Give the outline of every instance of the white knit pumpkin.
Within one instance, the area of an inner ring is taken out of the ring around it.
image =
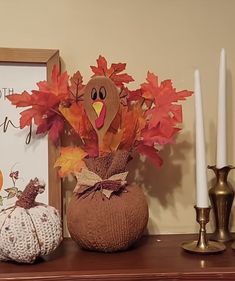
[[[60,215],[55,208],[44,204],[37,203],[34,201],[36,196],[41,188],[38,184],[38,180],[36,179],[30,181],[24,192],[22,193],[21,197],[16,203],[16,205],[0,212],[0,260],[11,260],[23,263],[33,263],[37,257],[48,254],[57,248],[62,239],[62,232]],[[28,186],[33,190],[34,195],[30,194]],[[24,193],[28,189],[28,193]]]

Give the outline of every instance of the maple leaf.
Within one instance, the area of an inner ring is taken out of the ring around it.
[[[119,96],[120,100],[120,104],[124,106],[127,106],[129,102],[128,100],[129,94],[129,89],[127,87],[123,87],[123,85],[120,90]]]
[[[51,94],[41,92],[33,90],[32,92],[31,99],[31,107],[25,110],[20,113],[21,116],[20,121],[20,127],[23,128],[26,126],[30,126],[32,124],[32,120],[38,127],[42,122],[43,124],[43,119],[52,112],[56,112],[59,103],[59,99],[55,96]],[[21,98],[19,94],[18,96],[15,96],[13,101],[14,103],[21,102]]]
[[[146,115],[149,122],[149,129],[158,126],[158,124],[164,120],[164,124],[169,123],[168,126],[174,126],[178,123],[182,123],[182,112],[181,105],[176,105],[175,103],[188,97],[192,95],[192,92],[184,90],[177,93],[175,88],[173,88],[171,80],[166,80],[162,82],[158,86],[158,78],[152,73],[148,72],[147,77],[147,82],[149,83],[144,83],[141,85],[142,95],[145,99],[153,101],[151,108],[146,111]]]
[[[154,94],[158,94],[156,93],[158,90],[158,77],[153,73],[148,72],[147,75],[147,79],[146,77],[147,82],[141,84],[142,96],[147,99],[152,99],[154,98]]]
[[[87,153],[79,147],[74,147],[68,146],[70,147],[62,147],[60,151],[60,155],[55,164],[54,167],[60,167],[59,172],[60,177],[64,177],[70,174],[75,174],[79,172],[84,166],[85,168],[85,164],[83,160],[87,155]]]
[[[65,107],[62,105],[60,105],[59,110],[65,118],[73,128],[78,135],[83,139],[84,138],[88,138],[89,135],[93,128],[85,112],[84,107],[82,103],[74,103],[69,107]]]
[[[67,72],[60,74],[59,66],[55,64],[52,70],[51,80],[50,82],[44,81],[38,82],[37,85],[39,89],[40,92],[49,93],[54,95],[58,97],[60,100],[65,99],[68,97],[68,80],[69,76],[68,76]]]
[[[28,108],[30,109],[25,110],[20,113],[21,117],[20,118],[20,127],[21,129],[32,124],[32,120],[34,119],[36,125],[41,124],[42,120],[43,120],[42,115],[39,111],[33,108]]]
[[[30,95],[27,91],[25,91],[20,94],[16,94],[8,95],[7,97],[10,102],[17,107],[27,107],[31,106],[36,103],[35,100],[35,94]],[[28,109],[22,112],[21,113],[20,127],[23,128],[32,124],[32,120],[34,117],[37,119],[39,118],[35,117],[40,115],[41,115],[36,108],[28,108]]]
[[[145,127],[146,121],[143,115],[144,112],[138,104],[134,104],[131,108],[123,110],[122,115],[122,122],[121,127],[123,130],[123,134],[120,146],[120,149],[124,149],[129,150],[132,146],[136,140],[140,138],[142,129]]]
[[[157,98],[158,102],[160,102],[160,104],[176,102],[180,100],[185,100],[185,98],[190,96],[193,95],[191,91],[184,90],[182,91],[176,92],[176,90],[172,85],[172,81],[170,79],[162,81],[159,86],[158,77],[153,73],[148,72],[147,75],[147,79],[146,77],[147,83],[145,83],[141,84],[141,89],[142,95],[145,99],[149,99],[153,100]]]
[[[107,67],[107,62],[105,58],[100,55],[98,59],[97,60],[97,67],[95,66],[90,66],[92,70],[94,73],[93,77],[94,76],[105,76],[109,77],[112,73],[113,71]]]
[[[102,146],[101,144],[100,150],[101,154],[103,153],[107,153],[112,152],[117,150],[122,138],[123,132],[124,131],[120,129],[115,133],[113,133],[108,131],[105,135],[103,139]]]
[[[7,96],[7,98],[10,102],[11,100],[12,105],[15,105],[17,107],[26,107],[31,105],[32,101],[32,97],[27,91],[23,91],[22,94],[12,94]]]
[[[84,89],[85,85],[83,85],[83,78],[80,72],[78,70],[70,79],[70,87],[69,85],[70,98],[71,102],[75,101],[76,103],[81,100],[82,100],[83,92],[84,94]]]
[[[15,94],[7,96],[11,103],[17,107],[29,107],[20,113],[20,128],[32,125],[33,121],[38,128],[36,134],[48,132],[49,138],[55,143],[63,129],[63,123],[64,121],[58,109],[60,103],[68,99],[69,94],[68,89],[68,76],[67,71],[60,75],[58,66],[54,66],[52,71],[51,82],[43,81],[37,83],[38,90],[33,90],[30,95],[26,90],[20,94]]]
[[[134,81],[134,79],[129,75],[125,73],[123,74],[116,74],[116,71],[115,68],[113,74],[109,77],[115,84],[117,87],[121,87],[125,84],[123,83],[128,83]]]
[[[121,87],[126,83],[128,83],[134,81],[134,80],[131,76],[126,73],[119,73],[125,70],[126,66],[126,64],[124,63],[115,63],[111,64],[110,68],[108,68],[106,59],[100,55],[98,59],[97,60],[97,67],[95,66],[91,66],[91,68],[94,74],[92,77],[97,76],[105,76],[109,78],[114,82],[117,87]]]
[[[143,95],[141,89],[136,89],[138,90],[132,90],[134,91],[129,90],[128,101],[128,102],[137,101],[142,101],[144,99],[142,95]]]
[[[175,121],[177,123],[182,123],[182,107],[181,105],[173,104],[172,106],[171,104],[171,109],[170,113],[173,115],[171,116]]]
[[[142,138],[142,143],[149,146],[153,146],[156,144],[164,145],[168,143],[173,143],[173,139],[175,135],[179,132],[180,129],[178,128],[170,127],[167,129],[163,127],[165,126],[158,127],[150,129],[146,128],[143,130],[141,135],[143,139]]]
[[[59,138],[59,137],[63,131],[64,127],[64,119],[59,115],[54,112],[50,112],[52,113],[45,118],[43,120],[38,127],[36,131],[36,134],[42,134],[48,132],[48,136],[51,141],[56,145]]]
[[[136,147],[136,151],[141,154],[147,156],[152,163],[158,168],[162,165],[163,162],[156,149],[151,146],[143,145],[144,144],[140,144]]]
[[[156,149],[155,150],[156,145],[163,145],[173,142],[174,136],[181,130],[178,126],[182,121],[182,105],[176,104],[179,100],[183,100],[187,97],[192,95],[192,92],[186,90],[178,92],[173,87],[171,80],[166,80],[159,83],[158,78],[154,73],[148,72],[146,82],[142,84],[140,89],[130,92],[128,101],[142,104],[145,111],[144,115],[146,122],[144,128],[140,132],[140,136],[135,147],[138,152],[147,156],[152,161],[154,165],[159,167],[162,163],[162,161]]]
[[[56,115],[51,122],[51,124],[50,128],[48,132],[48,138],[55,144],[57,144],[58,139],[59,141],[59,137],[62,133],[64,128],[64,120],[58,115]]]
[[[58,106],[58,105],[60,102],[60,100],[58,96],[51,94],[53,93],[48,93],[35,90],[33,90],[32,93],[32,106],[43,112],[44,112],[54,107]]]
[[[99,152],[98,139],[96,132],[94,130],[89,133],[89,137],[83,139],[84,143],[84,145],[82,146],[85,152],[87,153],[89,157],[95,157],[99,156]]]

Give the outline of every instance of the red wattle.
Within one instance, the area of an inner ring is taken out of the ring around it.
[[[103,106],[99,116],[95,121],[96,128],[99,129],[103,127],[106,114],[106,107],[104,103]]]

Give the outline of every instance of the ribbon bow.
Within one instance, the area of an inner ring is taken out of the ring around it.
[[[80,173],[79,172],[76,176],[77,180],[77,184],[74,190],[74,192],[78,194],[79,197],[83,196],[84,194],[86,198],[90,193],[100,190],[108,199],[110,198],[113,192],[118,191],[122,188],[127,184],[126,178],[128,174],[128,172],[119,173],[112,176],[107,179],[103,180],[100,176],[93,172],[83,168]]]

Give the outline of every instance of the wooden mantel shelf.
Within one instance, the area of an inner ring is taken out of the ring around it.
[[[144,237],[136,247],[128,251],[109,254],[90,252],[82,250],[71,239],[65,239],[57,250],[51,255],[43,259],[32,265],[26,265],[4,262],[0,263],[0,280],[64,280],[68,281],[73,280],[85,281],[90,280],[113,280],[118,281],[137,280],[141,281],[152,280],[235,280],[235,252],[231,249],[229,243],[227,250],[220,254],[203,256],[186,253],[180,248],[180,244],[184,241],[192,239],[193,235],[160,235]]]

